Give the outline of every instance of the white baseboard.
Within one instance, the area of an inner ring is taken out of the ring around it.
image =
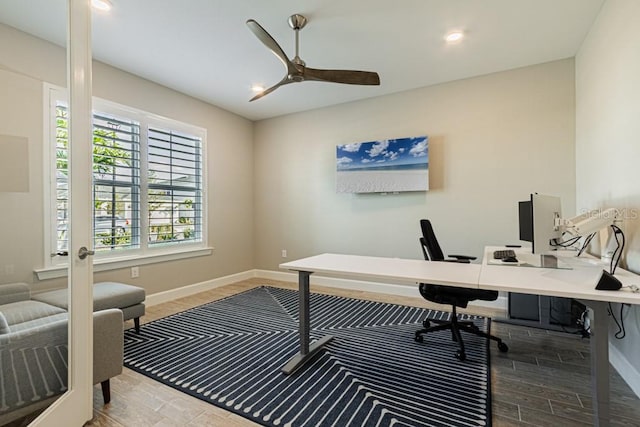
[[[203,282],[149,295],[145,298],[145,305],[151,306],[196,294],[205,291],[252,278],[262,278],[297,283],[297,273],[255,269]],[[337,288],[386,294],[407,297],[422,298],[416,285],[393,284],[327,277],[319,275],[311,275],[311,284]],[[469,305],[503,310],[507,309],[507,300],[506,296],[501,296],[495,301],[474,301]]]
[[[621,351],[610,342],[609,345],[609,359],[610,363],[639,398],[640,398],[640,374],[622,353]]]
[[[349,279],[343,279],[323,276],[321,275],[310,275],[310,284],[315,285],[339,288],[353,290],[374,292],[395,295],[420,298],[421,297],[416,286],[400,285],[394,285],[376,282],[364,281]],[[283,272],[264,270],[255,270],[255,277],[297,283],[298,279],[297,273]]]
[[[320,275],[310,275],[310,283],[317,285],[351,290],[372,292],[407,297],[422,298],[416,285],[390,284],[385,283],[328,277]],[[297,274],[293,273],[265,270],[254,270],[255,277],[282,281],[297,282]],[[483,307],[507,311],[508,301],[507,296],[499,296],[497,300],[493,301],[472,301],[469,306]]]
[[[205,291],[234,283],[256,277],[254,274],[254,270],[250,270],[243,272],[218,278],[170,290],[145,296],[145,305],[151,306],[196,294]]]

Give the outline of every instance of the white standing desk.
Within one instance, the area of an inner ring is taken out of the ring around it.
[[[466,287],[477,287],[481,266],[472,264],[431,263],[420,260],[412,260],[393,258],[370,257],[350,255],[324,254],[280,264],[280,268],[297,271],[299,278],[299,315],[300,351],[283,368],[283,372],[290,374],[309,360],[314,353],[334,337],[329,334],[311,344],[309,337],[309,275],[315,273],[352,278],[364,278],[387,281],[391,283],[409,283],[414,284],[429,278],[429,283]]]
[[[315,273],[352,278],[364,278],[385,281],[389,283],[417,283],[424,282],[444,285],[579,299],[594,310],[594,319],[592,319],[591,360],[594,425],[609,426],[609,380],[607,302],[640,304],[640,293],[633,293],[627,289],[616,291],[595,291],[595,286],[605,265],[595,260],[581,257],[575,260],[575,252],[557,252],[560,259],[569,264],[573,269],[548,269],[509,265],[493,265],[489,263],[495,249],[505,249],[501,247],[486,247],[482,265],[387,258],[331,254],[323,254],[281,264],[280,268],[297,271],[299,278],[299,311],[300,351],[284,366],[283,371],[288,374],[302,365],[333,336],[327,335],[310,345],[309,340],[309,275]],[[615,276],[625,284],[639,284],[640,279],[637,275],[618,269]],[[527,249],[515,249],[516,254],[525,260]]]

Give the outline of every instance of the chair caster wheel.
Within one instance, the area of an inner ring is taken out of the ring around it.
[[[417,342],[422,343],[424,339],[423,339],[422,335],[415,335],[414,340]]]
[[[455,353],[455,357],[460,361],[462,361],[466,360],[466,353],[463,351],[459,350]]]
[[[422,323],[423,327],[426,329],[430,328],[431,324],[430,326],[430,321],[427,319],[425,319]]]
[[[499,342],[498,344],[498,348],[500,352],[504,352],[502,353],[508,352],[509,349],[507,345],[503,342]]]

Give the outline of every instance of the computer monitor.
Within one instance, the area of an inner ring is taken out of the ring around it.
[[[532,203],[530,199],[526,201],[519,201],[519,239],[522,241],[533,242],[533,220]]]
[[[530,196],[530,201],[519,202],[520,239],[532,242],[532,252],[535,254],[543,254],[557,248],[551,243],[555,239],[560,239],[562,232],[560,227],[556,225],[556,218],[561,218],[561,201],[559,197],[543,195],[535,193]]]

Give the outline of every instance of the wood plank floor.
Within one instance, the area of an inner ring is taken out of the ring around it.
[[[492,342],[491,348],[492,406],[493,426],[591,426],[591,410],[589,342],[573,335],[493,322],[491,332],[503,338],[510,348],[508,353],[500,353]],[[99,385],[94,389],[94,417],[87,426],[213,426],[236,427],[256,426],[257,424],[177,391],[125,368],[122,374],[111,380],[112,402],[103,406]],[[261,285],[268,285],[297,289],[297,284],[261,279],[252,279],[148,308],[143,323],[175,313]],[[640,401],[612,367],[611,372],[611,424],[615,426],[640,426]],[[312,291],[335,295],[446,310],[444,306],[433,305],[421,299],[312,286]],[[489,316],[496,313],[486,309],[473,309],[466,312]]]

